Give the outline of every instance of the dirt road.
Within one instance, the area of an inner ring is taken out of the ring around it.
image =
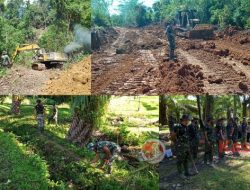
[[[110,38],[109,43],[102,46],[100,51],[94,53],[92,63],[92,92],[95,94],[110,94],[123,95],[145,94],[149,95],[160,94],[202,94],[206,93],[215,95],[220,94],[227,94],[231,93],[238,94],[248,93],[250,86],[250,31],[232,31],[223,33],[214,40],[207,41],[201,40],[194,40],[177,38],[177,50],[178,62],[173,62],[166,60],[168,50],[163,27],[157,26],[150,26],[143,28],[115,28],[117,35],[110,37],[108,33],[106,38]]]
[[[0,78],[0,95],[12,94],[29,95],[55,95],[80,94],[84,95],[86,94],[90,94],[91,83],[90,78],[90,68],[91,60],[90,56],[82,61],[73,65],[73,66],[69,68],[64,71],[57,69],[50,69],[42,71],[37,71],[30,68],[25,67],[21,66],[13,66],[4,77]]]

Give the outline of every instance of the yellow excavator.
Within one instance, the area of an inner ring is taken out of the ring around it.
[[[187,10],[183,10],[177,11],[176,17],[175,19],[176,25],[175,30],[178,36],[187,38],[192,39],[213,39],[215,35],[214,34],[214,29],[213,25],[209,24],[200,24],[200,19],[196,18],[196,13],[197,11],[193,9],[189,9]]]
[[[32,69],[37,70],[43,70],[51,68],[62,68],[64,63],[68,61],[68,57],[65,53],[53,52],[49,52],[47,53],[44,48],[40,48],[37,44],[22,44],[18,46],[13,54],[12,59],[14,61],[18,54],[25,51],[34,51],[36,55],[33,58],[33,60]]]

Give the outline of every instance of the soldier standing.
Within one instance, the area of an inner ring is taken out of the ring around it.
[[[190,157],[190,149],[188,131],[188,127],[190,120],[190,119],[189,115],[184,114],[181,119],[180,121],[180,125],[177,125],[174,129],[173,135],[173,139],[175,147],[176,154],[177,160],[177,169],[179,174],[182,179],[186,179],[189,175],[190,176],[188,169],[188,161]],[[183,168],[184,170],[184,175],[183,172]]]
[[[225,153],[225,149],[226,141],[225,143],[226,138],[225,133],[225,126],[224,124],[225,118],[220,118],[217,122],[216,127],[216,131],[217,141],[218,147],[219,159],[224,159]]]
[[[214,167],[213,161],[214,147],[214,130],[213,132],[214,119],[211,117],[210,116],[207,120],[205,127],[205,133],[204,131],[205,135],[205,150],[204,159],[204,163],[213,167]]]
[[[41,134],[44,130],[44,119],[45,109],[40,99],[36,101],[38,102],[37,103],[35,107],[35,113],[37,121],[38,126],[38,130]]]
[[[8,51],[3,51],[1,58],[2,62],[2,65],[6,67],[10,67],[12,64],[7,52]]]
[[[231,118],[229,124],[227,126],[227,133],[229,144],[230,147],[231,145],[231,148],[233,155],[238,156],[239,156],[239,151],[238,153],[237,147],[238,131],[238,125],[237,123],[238,119],[237,117],[235,118]]]
[[[167,22],[166,25],[166,33],[169,44],[169,59],[172,60],[176,60],[175,57],[174,51],[175,51],[176,46],[175,41],[175,37],[174,30],[172,24],[173,23]]]
[[[198,149],[199,144],[198,129],[199,129],[198,122],[198,118],[194,118],[193,117],[192,122],[188,127],[189,140],[190,144],[190,148],[193,159],[197,159]]]
[[[245,117],[244,116],[243,121],[241,127],[242,125],[241,129],[242,127],[242,133],[241,144],[241,148],[244,149],[248,150],[246,143],[247,135],[247,122]]]

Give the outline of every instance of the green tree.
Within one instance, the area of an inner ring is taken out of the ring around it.
[[[75,143],[80,144],[82,145],[87,143],[91,137],[93,130],[98,128],[100,124],[103,114],[104,116],[105,110],[105,106],[109,101],[109,97],[107,96],[76,96],[78,97],[73,97],[71,106],[72,106],[74,117],[73,115],[73,120],[70,128],[68,132],[68,139]]]

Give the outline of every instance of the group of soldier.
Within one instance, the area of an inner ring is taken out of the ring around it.
[[[173,142],[174,146],[174,150],[177,160],[177,169],[179,173],[181,178],[185,179],[194,174],[189,173],[188,166],[190,159],[193,163],[196,169],[195,162],[198,156],[198,149],[201,143],[205,141],[205,150],[203,155],[204,159],[203,163],[213,167],[215,167],[214,157],[217,151],[218,153],[218,158],[220,162],[225,160],[225,152],[226,148],[231,151],[233,156],[240,156],[239,151],[237,146],[239,141],[241,141],[241,149],[248,150],[246,141],[247,137],[247,130],[248,124],[245,117],[240,124],[238,117],[230,118],[226,124],[226,118],[219,118],[215,123],[215,119],[212,117],[207,117],[205,125],[197,118],[192,118],[188,115],[184,114],[180,120],[180,124],[173,126],[171,132],[171,138]]]
[[[44,131],[45,121],[45,108],[41,100],[39,99],[38,99],[34,109],[35,109],[35,115],[37,122],[38,132],[42,133]],[[52,109],[52,113],[48,118],[48,123],[49,125],[51,121],[54,121],[57,126],[58,118],[58,110],[56,105],[54,102]]]

